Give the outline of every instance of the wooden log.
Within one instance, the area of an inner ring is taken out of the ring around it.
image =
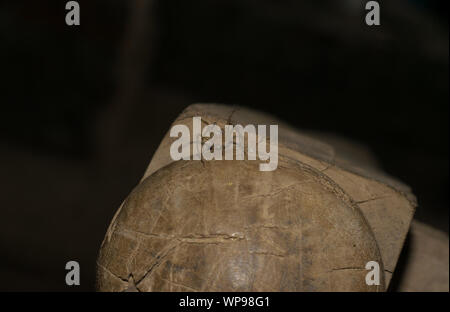
[[[249,160],[173,161],[170,155],[170,146],[176,139],[166,135],[154,155],[141,181],[117,211],[101,247],[98,262],[98,289],[104,291],[385,291],[393,272],[414,212],[416,201],[409,188],[370,165],[336,152],[333,146],[311,138],[269,116],[247,109],[214,104],[196,104],[188,107],[172,125],[185,125],[192,131],[192,117],[200,117],[205,124],[216,124],[222,129],[227,125],[278,125],[278,168],[270,172],[259,171],[259,161]],[[370,260],[379,263],[382,271],[380,285],[366,285],[366,265]]]

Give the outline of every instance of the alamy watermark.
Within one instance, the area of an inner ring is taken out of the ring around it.
[[[80,266],[78,262],[76,261],[70,261],[66,263],[65,268],[65,269],[69,271],[66,275],[65,280],[66,284],[69,286],[75,286],[73,285],[79,286],[80,284]]]
[[[247,150],[248,160],[256,160],[257,157],[264,162],[259,165],[260,171],[272,171],[276,169],[278,164],[278,125],[269,125],[270,135],[269,141],[267,138],[267,125],[253,125],[249,124],[244,127],[241,125],[225,125],[224,130],[224,141],[223,139],[222,130],[217,124],[209,124],[202,129],[201,124],[202,124],[201,117],[193,117],[192,134],[192,139],[189,127],[185,125],[177,125],[173,126],[170,132],[170,137],[179,137],[172,144],[170,148],[170,155],[173,160],[190,160],[192,154],[192,160],[233,160],[235,154],[237,160],[244,160],[245,154],[245,145],[247,145]],[[203,143],[203,138],[210,138]],[[245,144],[245,137],[247,134],[247,144]]]
[[[68,26],[80,25],[80,6],[78,2],[76,1],[68,1],[65,6],[65,9],[69,12],[66,14],[65,21]]]
[[[365,280],[367,285],[371,286],[374,285],[380,285],[380,266],[378,262],[376,261],[370,261],[366,263],[365,269],[370,271],[366,274]]]

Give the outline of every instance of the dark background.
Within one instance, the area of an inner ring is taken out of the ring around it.
[[[158,144],[174,119],[188,105],[195,102],[215,102],[247,106],[271,113],[299,128],[331,133],[365,144],[377,157],[383,169],[411,186],[419,201],[416,218],[448,232],[448,1],[381,1],[381,26],[368,27],[365,23],[364,0],[326,1],[212,0],[116,0],[80,1],[82,25],[69,27],[65,23],[65,1],[27,1],[9,0],[0,2],[0,119],[0,169],[2,180],[0,191],[0,262],[1,290],[93,290],[97,252],[111,218],[121,202],[138,182]],[[65,262],[75,260],[81,264],[81,286],[71,288],[65,285]]]

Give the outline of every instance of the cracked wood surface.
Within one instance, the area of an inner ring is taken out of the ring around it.
[[[100,290],[113,291],[194,291],[310,291],[343,290],[376,291],[384,288],[370,287],[364,283],[366,271],[352,271],[342,272],[334,269],[340,267],[364,267],[367,262],[373,260],[382,262],[376,241],[366,221],[354,203],[339,187],[315,169],[303,164],[287,163],[273,172],[259,172],[257,163],[246,161],[223,162],[175,162],[161,169],[140,183],[127,199],[111,226],[103,244],[98,261],[98,286]],[[235,174],[233,170],[238,170],[241,174]]]
[[[227,124],[279,124],[279,164],[275,172],[259,172],[258,167],[259,161],[184,161],[174,162],[170,159],[169,148],[174,139],[166,135],[155,154],[141,182],[118,210],[105,237],[98,261],[98,289],[109,291],[206,291],[317,291],[334,290],[381,291],[389,284],[415,208],[415,199],[408,187],[369,166],[363,168],[361,162],[346,160],[340,155],[336,155],[333,146],[310,138],[267,116],[247,109],[211,104],[196,104],[187,108],[173,124],[186,124],[192,130],[192,117],[200,116],[205,124],[215,123],[222,128]],[[378,261],[385,273],[381,287],[370,287],[365,284],[365,264],[369,261]],[[340,268],[359,268],[354,270],[345,270]]]

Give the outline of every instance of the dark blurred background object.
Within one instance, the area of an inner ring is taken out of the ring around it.
[[[194,102],[216,102],[246,106],[268,112],[301,129],[331,133],[363,143],[375,154],[385,171],[410,185],[420,201],[415,218],[448,233],[448,1],[381,1],[381,26],[368,27],[364,22],[366,0],[314,1],[224,0],[212,1],[152,0],[80,1],[82,25],[69,27],[64,22],[66,1],[48,0],[37,1],[7,0],[0,3],[0,53],[1,79],[0,170],[2,174],[0,232],[0,274],[5,281],[0,290],[93,290],[97,251],[110,220],[123,199],[138,182],[148,162],[170,124],[183,108]],[[65,263],[71,260],[79,261],[81,268],[81,286],[74,288],[65,285]]]

